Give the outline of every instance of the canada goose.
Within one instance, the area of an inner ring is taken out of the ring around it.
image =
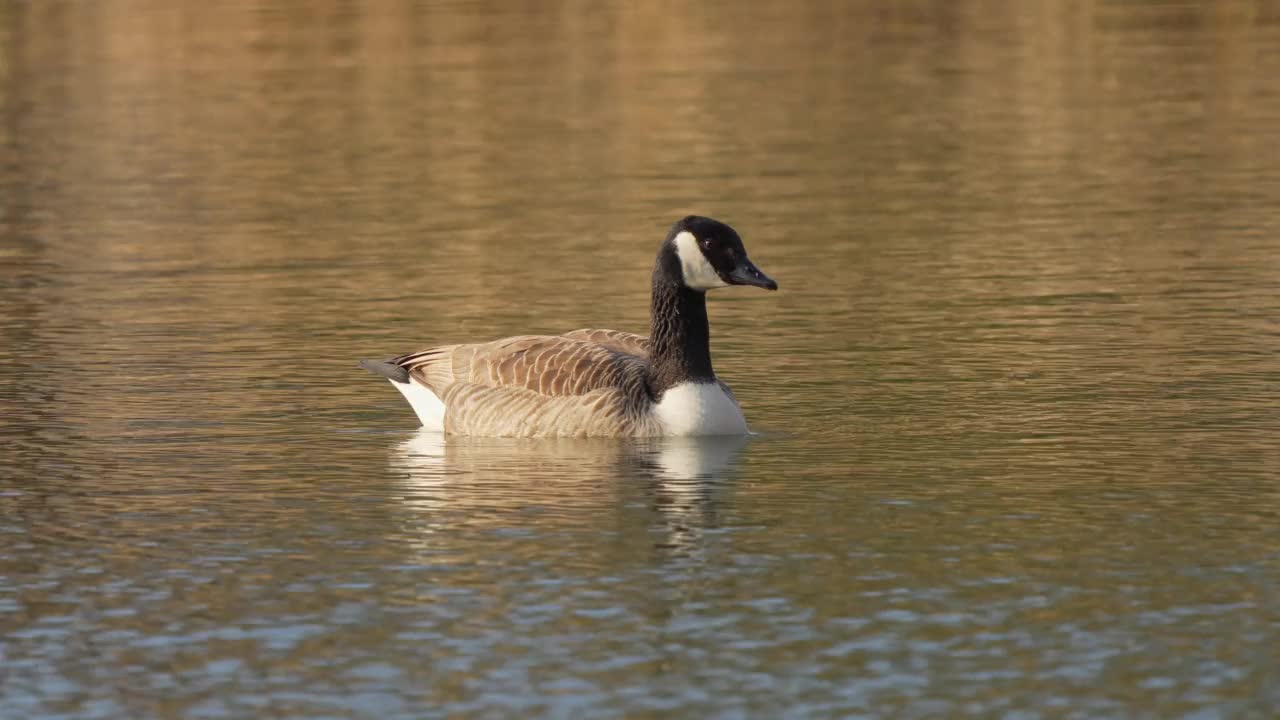
[[[361,367],[390,380],[409,402],[425,428],[460,435],[519,437],[576,436],[638,437],[747,434],[747,424],[732,391],[712,371],[705,291],[731,285],[751,285],[776,291],[777,285],[749,260],[739,235],[728,225],[706,217],[687,216],[673,225],[659,250],[652,278],[650,338],[615,330],[581,329],[558,336],[516,336],[485,343],[440,346],[385,361],[361,360]]]

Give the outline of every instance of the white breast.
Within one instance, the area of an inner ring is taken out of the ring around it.
[[[666,436],[744,435],[748,432],[745,419],[738,405],[716,382],[706,383],[685,382],[668,389],[653,410],[653,414],[662,426]]]

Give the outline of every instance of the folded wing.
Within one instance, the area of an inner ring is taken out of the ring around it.
[[[638,435],[657,434],[644,412],[649,400],[647,382],[647,339],[632,334],[606,330],[581,330],[561,336],[517,336],[488,343],[443,346],[396,358],[392,363],[405,369],[413,379],[431,389],[445,404],[445,430],[450,432],[497,436],[531,436]]]

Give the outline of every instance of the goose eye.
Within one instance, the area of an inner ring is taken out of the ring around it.
[[[705,237],[700,240],[701,246],[705,249],[711,249],[712,241],[710,237]]]

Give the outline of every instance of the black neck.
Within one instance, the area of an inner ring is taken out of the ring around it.
[[[660,266],[654,273],[651,307],[651,319],[649,387],[654,397],[659,397],[669,388],[684,382],[711,382],[715,380],[709,349],[709,329],[704,292],[691,290],[670,277]]]

